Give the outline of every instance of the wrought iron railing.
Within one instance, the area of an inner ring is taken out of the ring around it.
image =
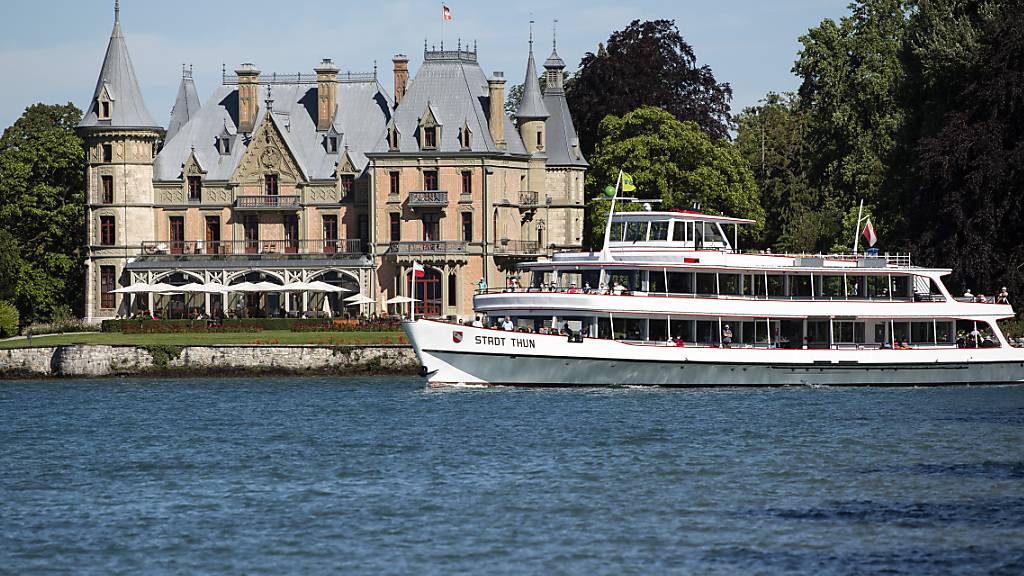
[[[273,73],[263,74],[259,76],[258,84],[265,85],[271,85],[318,84],[316,73],[281,74]],[[363,73],[343,72],[338,74],[337,79],[337,83],[364,82],[371,82],[376,80],[376,73],[372,72]],[[224,73],[222,76],[222,84],[227,85],[239,85],[238,75]]]
[[[536,191],[520,191],[520,198],[519,202],[521,206],[527,207],[539,205],[539,193]]]
[[[301,207],[301,197],[297,195],[290,195],[286,196],[278,195],[261,195],[257,196],[240,196],[236,198],[235,208],[240,209],[297,209]]]
[[[540,243],[536,241],[520,240],[509,240],[496,243],[493,247],[493,253],[496,255],[539,255],[541,251]]]
[[[448,191],[430,190],[432,191],[413,191],[409,193],[408,204],[410,208],[421,207],[442,207],[448,205]]]
[[[363,253],[362,242],[358,239],[340,239],[336,240],[241,240],[219,241],[190,240],[184,241],[147,241],[142,243],[142,257],[193,258],[210,258],[243,256],[276,256],[287,257],[293,255],[332,257],[349,257]]]
[[[468,242],[462,241],[403,241],[399,242],[390,242],[389,253],[395,255],[443,254],[463,254],[467,252]]]

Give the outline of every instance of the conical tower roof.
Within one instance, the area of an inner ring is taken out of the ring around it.
[[[89,107],[79,127],[84,129],[95,128],[146,129],[162,130],[147,109],[139,87],[137,79],[120,25],[119,14],[119,2],[115,2],[115,21],[105,57]],[[100,120],[97,113],[99,100],[104,91],[112,103],[110,120]]]
[[[201,105],[193,78],[191,69],[183,69],[182,78],[167,129],[166,140],[170,140],[173,136],[197,114],[200,109]]]
[[[518,120],[546,119],[549,114],[544,104],[542,95],[539,84],[535,61],[532,49],[532,38],[530,44],[530,48],[522,98],[516,111],[516,116]]]

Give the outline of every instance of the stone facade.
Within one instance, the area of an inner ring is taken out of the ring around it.
[[[95,321],[150,310],[186,314],[236,311],[271,315],[386,311],[385,300],[400,295],[415,295],[420,315],[471,318],[473,289],[481,278],[495,288],[515,275],[518,262],[549,255],[555,250],[581,247],[586,161],[565,143],[576,138],[560,84],[563,66],[558,58],[545,63],[552,91],[539,94],[531,43],[526,76],[532,115],[514,123],[504,114],[504,76],[499,71],[487,79],[478,63],[476,50],[424,50],[422,66],[410,84],[408,57],[394,57],[395,97],[385,93],[374,74],[343,73],[327,58],[306,74],[277,75],[243,63],[201,107],[190,69],[184,72],[168,135],[149,116],[134,76],[118,17],[89,112],[79,129],[87,145],[88,224],[86,320]],[[341,297],[310,294],[119,295],[110,290],[138,283],[310,282],[317,279],[372,298],[375,304],[347,307]],[[413,262],[424,264],[428,276],[413,290],[409,281]]]

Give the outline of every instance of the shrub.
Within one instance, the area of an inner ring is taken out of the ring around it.
[[[6,301],[0,301],[0,337],[5,338],[14,336],[18,334],[18,329],[20,317],[17,308],[12,304]]]
[[[153,365],[159,368],[167,368],[168,364],[170,360],[179,358],[183,349],[181,346],[167,345],[158,345],[147,345],[143,348],[151,355],[153,361]]]

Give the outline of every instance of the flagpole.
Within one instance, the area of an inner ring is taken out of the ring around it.
[[[415,319],[415,315],[416,297],[415,291],[416,283],[416,268],[414,263],[411,280],[411,289],[412,293],[411,295],[413,300],[411,304],[411,314],[410,318],[414,323]]]
[[[861,199],[859,208],[858,213],[858,217],[854,232],[854,242],[853,253],[856,254],[858,253],[860,230],[860,226],[862,221],[863,205],[863,199]]]
[[[602,251],[602,260],[609,260],[610,258],[609,245],[612,222],[618,192],[621,185],[623,175],[623,171],[620,169],[609,213],[608,213],[604,238],[604,243]]]

